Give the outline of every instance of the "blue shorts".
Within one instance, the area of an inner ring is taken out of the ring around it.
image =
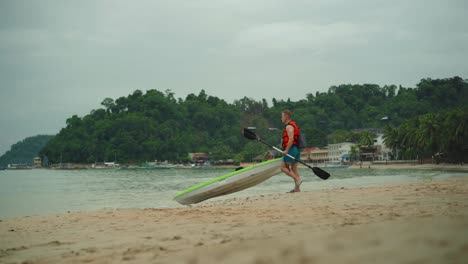
[[[288,163],[295,163],[300,160],[300,152],[297,146],[293,146],[289,149],[288,154],[292,156],[297,160],[295,160],[293,159],[285,155],[284,157],[283,155],[283,162]]]

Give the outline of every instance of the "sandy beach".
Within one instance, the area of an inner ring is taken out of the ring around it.
[[[417,169],[440,170],[449,170],[468,171],[468,165],[466,164],[441,163],[440,164],[430,163],[395,163],[375,162],[371,162],[367,161],[362,163],[356,162],[351,164],[348,168],[353,169],[364,169],[368,168],[377,169]],[[321,168],[325,170],[329,169],[325,163],[306,163],[310,166],[316,166]],[[256,163],[241,163],[240,166],[243,167],[247,167],[251,165],[258,164]],[[300,163],[298,166],[300,168],[308,168]],[[224,167],[229,169],[229,165]],[[236,168],[236,166],[230,166],[232,168]]]
[[[451,170],[468,171],[468,166],[465,164],[460,164],[442,163],[438,164],[432,163],[421,163],[423,164],[415,163],[389,163],[387,164],[383,162],[363,162],[362,164],[356,163],[353,164],[348,168],[353,169],[363,169],[367,168],[378,169],[419,169],[442,170]]]
[[[468,263],[468,177],[453,177],[448,179],[428,180],[408,183],[304,192],[292,194],[281,193],[256,197],[228,199],[212,202],[207,201],[190,207],[157,209],[133,209],[106,211],[75,212],[53,215],[24,217],[0,220],[0,263],[236,263]]]

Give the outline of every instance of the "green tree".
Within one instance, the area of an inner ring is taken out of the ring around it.
[[[293,113],[293,119],[297,121],[310,146],[325,146],[329,143],[338,141],[359,142],[362,133],[353,131],[369,128],[384,128],[388,143],[392,149],[395,157],[397,153],[404,158],[426,158],[437,153],[443,153],[452,160],[458,159],[463,160],[466,152],[466,110],[464,106],[468,100],[468,86],[466,81],[458,77],[445,79],[423,79],[414,89],[392,85],[379,86],[374,84],[346,84],[333,86],[326,92],[310,91],[302,100],[294,101],[287,98],[274,98],[271,105],[264,99],[258,101],[252,98],[244,97],[231,103],[209,95],[203,89],[197,94],[190,94],[184,99],[174,97],[174,93],[169,90],[162,92],[155,89],[144,92],[137,90],[127,96],[116,99],[107,98],[102,101],[103,108],[93,110],[83,117],[73,116],[67,119],[65,127],[42,149],[41,153],[48,156],[51,162],[91,162],[117,159],[118,163],[147,161],[155,159],[177,161],[184,160],[188,152],[210,152],[221,159],[230,156],[250,160],[256,149],[267,151],[267,146],[253,146],[242,138],[241,132],[243,127],[256,126],[259,134],[269,142],[276,145],[281,141],[281,130],[284,125],[280,120],[281,110],[290,109]],[[395,127],[394,131],[386,131],[386,125]],[[385,125],[381,120],[382,116],[389,117]],[[369,146],[371,142],[367,138],[362,146]]]
[[[352,147],[351,145],[350,154],[350,159],[351,161],[355,161],[359,160],[360,154],[360,149],[359,145],[353,145]]]
[[[399,143],[398,138],[399,140],[398,134],[398,130],[388,125],[384,128],[383,139],[384,144],[392,150],[391,155],[393,160],[394,159],[398,159],[398,155],[397,154]]]
[[[38,136],[28,137],[12,145],[10,149],[0,157],[0,167],[5,167],[9,164],[21,164],[32,165],[34,157],[41,156],[39,153],[40,151],[54,136],[48,135],[36,135]]]

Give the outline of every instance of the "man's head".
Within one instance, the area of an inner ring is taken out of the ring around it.
[[[292,116],[291,111],[287,110],[283,110],[281,114],[281,118],[282,122],[286,124],[288,122],[292,119]]]

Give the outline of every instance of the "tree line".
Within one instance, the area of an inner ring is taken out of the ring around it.
[[[395,128],[406,124],[407,120],[430,114],[437,115],[455,109],[466,115],[464,106],[468,100],[468,82],[459,77],[443,79],[422,79],[415,88],[407,88],[395,85],[381,86],[373,84],[346,84],[330,87],[327,92],[308,93],[304,99],[296,101],[272,98],[271,104],[264,99],[258,101],[248,97],[244,97],[231,103],[217,97],[208,95],[203,90],[196,94],[190,94],[184,99],[175,97],[174,93],[170,91],[149,90],[144,93],[138,89],[128,96],[116,99],[108,98],[102,101],[102,108],[94,110],[82,117],[74,115],[66,120],[66,126],[41,150],[40,154],[47,157],[52,163],[63,162],[89,163],[99,161],[114,161],[124,163],[154,160],[187,161],[189,152],[207,152],[214,160],[232,158],[238,161],[249,160],[267,150],[266,146],[257,142],[244,139],[241,134],[242,128],[252,126],[257,127],[257,134],[273,144],[279,144],[283,125],[280,120],[281,110],[290,109],[293,113],[293,117],[307,137],[308,146],[325,146],[329,143],[350,140],[347,134],[355,129],[370,128]],[[398,147],[402,151],[403,145]]]
[[[430,113],[415,117],[408,120],[398,127],[386,126],[384,133],[384,143],[391,148],[393,158],[408,159],[429,160],[437,162],[443,161],[456,162],[463,162],[468,160],[468,106],[440,113]]]
[[[38,156],[38,154],[44,147],[47,143],[54,136],[48,135],[38,135],[36,136],[28,137],[12,145],[10,149],[5,154],[0,157],[0,167],[5,167],[9,164],[15,164],[32,165],[34,157]]]

